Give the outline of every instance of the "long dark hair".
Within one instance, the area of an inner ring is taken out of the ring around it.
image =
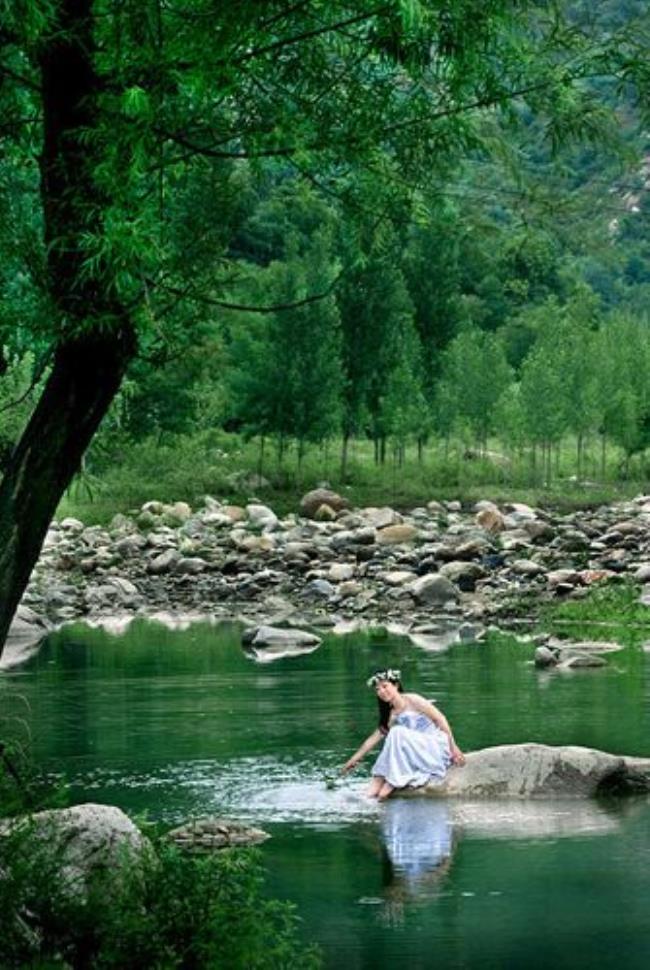
[[[380,731],[384,735],[388,733],[389,727],[389,722],[392,708],[389,703],[377,697],[379,716],[378,726]],[[400,693],[403,693],[403,687],[401,681],[391,681],[389,682],[394,683]]]

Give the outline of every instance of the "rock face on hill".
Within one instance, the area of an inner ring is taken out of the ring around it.
[[[650,759],[617,756],[593,749],[574,746],[552,746],[531,743],[491,747],[467,754],[465,766],[451,768],[444,781],[418,789],[417,793],[433,797],[480,799],[591,797],[603,794],[623,795],[650,791]]]

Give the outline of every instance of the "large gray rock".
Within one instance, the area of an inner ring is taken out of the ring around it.
[[[21,827],[31,830],[38,841],[52,848],[60,865],[58,876],[65,889],[74,894],[85,895],[91,879],[107,871],[117,872],[130,869],[135,859],[150,851],[150,843],[129,818],[118,807],[88,803],[61,810],[50,810],[37,813],[28,818],[0,823],[0,835]]]
[[[20,605],[10,627],[6,643],[0,657],[0,669],[6,669],[25,662],[38,648],[41,642],[51,629],[48,623],[40,616],[27,606]]]
[[[650,758],[627,758],[588,748],[573,746],[556,747],[533,743],[492,747],[467,754],[465,766],[451,768],[443,782],[415,790],[430,796],[473,799],[495,798],[590,797],[606,793],[619,794],[650,791]]]

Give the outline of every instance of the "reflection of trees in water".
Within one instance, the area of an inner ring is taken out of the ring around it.
[[[382,915],[386,922],[393,925],[402,923],[404,918],[404,903],[422,896],[430,897],[436,894],[450,869],[454,845],[453,829],[448,805],[441,801],[397,799],[386,803],[383,808],[381,825],[384,853],[383,858],[384,866],[383,871],[386,905]]]
[[[20,805],[24,797],[29,802],[29,789],[25,768],[29,753],[32,738],[29,720],[31,713],[29,703],[23,695],[16,692],[10,692],[0,681],[0,804],[3,812],[11,811],[15,805]]]

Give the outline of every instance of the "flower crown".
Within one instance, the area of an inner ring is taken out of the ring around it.
[[[397,683],[401,682],[401,671],[396,669],[389,668],[387,669],[376,671],[367,681],[367,687],[376,687],[379,683],[384,682]]]

